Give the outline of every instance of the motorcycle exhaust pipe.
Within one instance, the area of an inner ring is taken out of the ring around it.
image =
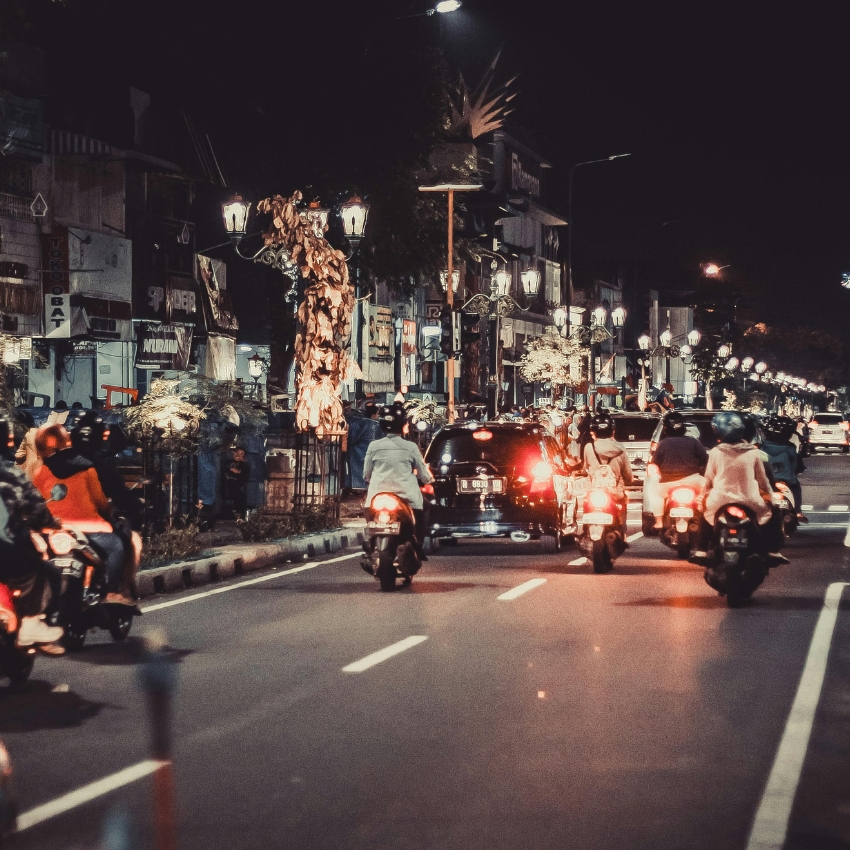
[[[521,531],[515,531],[510,533],[510,538],[513,542],[518,543],[523,543],[527,542],[531,539],[531,535],[529,533]]]

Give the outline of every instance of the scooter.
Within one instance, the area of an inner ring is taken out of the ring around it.
[[[361,564],[362,569],[377,578],[383,592],[395,590],[397,578],[402,578],[404,587],[410,585],[413,577],[421,568],[421,561],[415,545],[415,518],[411,507],[406,501],[391,493],[378,493],[372,499],[367,509],[367,537],[363,544],[364,554]]]
[[[667,496],[664,509],[663,526],[660,535],[661,542],[676,551],[679,558],[687,559],[696,547],[699,531],[701,513],[699,503],[699,492],[694,487],[683,485],[671,489]]]
[[[786,540],[796,532],[799,522],[797,515],[797,507],[792,493],[789,487],[785,482],[777,481],[776,484],[777,490],[772,495],[773,503],[779,508],[781,519],[781,525],[783,537]]]
[[[20,618],[15,610],[14,599],[19,592],[10,590],[5,584],[0,584],[0,679],[7,678],[12,686],[17,687],[23,685],[30,675],[34,664],[36,650],[34,646],[21,647],[17,646],[17,638],[20,625]]]
[[[705,572],[705,582],[726,599],[730,608],[743,607],[768,574],[768,566],[759,546],[760,530],[751,509],[738,504],[730,504],[722,507],[716,512],[713,548],[709,553],[710,562]]]
[[[592,488],[586,493],[583,504],[583,515],[581,519],[581,530],[577,539],[578,546],[585,556],[591,559],[594,573],[604,573],[612,571],[614,560],[626,550],[626,544],[622,520],[623,508],[612,493],[606,489]]]

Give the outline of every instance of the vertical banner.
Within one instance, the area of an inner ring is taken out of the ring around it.
[[[392,360],[393,319],[391,308],[371,305],[369,311],[368,337],[369,341],[369,356],[371,360]]]
[[[415,358],[417,351],[417,325],[415,321],[405,319],[402,324],[401,363],[401,384],[408,387],[417,383],[415,371]]]
[[[71,316],[70,291],[68,229],[55,223],[53,233],[42,235],[43,270],[43,290],[45,309],[45,338],[71,338]]]

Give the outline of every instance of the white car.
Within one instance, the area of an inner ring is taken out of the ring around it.
[[[848,444],[848,424],[840,413],[817,413],[808,424],[810,430],[809,443],[812,453],[819,448],[836,448],[847,454],[850,449],[850,444]]]

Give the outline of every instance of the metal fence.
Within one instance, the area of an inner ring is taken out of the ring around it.
[[[181,520],[197,514],[199,494],[198,485],[198,456],[191,453],[174,455],[162,450],[147,448],[142,451],[142,490],[145,506],[144,526],[147,534],[159,532],[173,525],[176,520]]]

